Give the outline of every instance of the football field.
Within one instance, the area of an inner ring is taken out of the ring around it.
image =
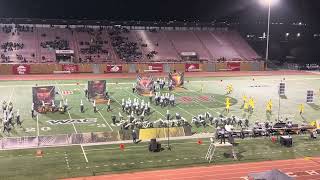
[[[320,77],[315,75],[301,76],[292,75],[292,76],[228,77],[186,78],[185,83],[185,88],[178,91],[171,91],[165,90],[161,93],[169,92],[175,95],[177,105],[174,107],[168,107],[162,108],[151,103],[151,115],[146,117],[149,121],[155,121],[159,119],[165,119],[165,115],[168,109],[172,115],[178,113],[191,123],[192,117],[209,112],[215,117],[221,114],[228,116],[234,115],[243,118],[248,118],[251,125],[255,122],[273,121],[278,118],[278,112],[283,119],[286,118],[292,119],[295,123],[309,122],[319,119],[320,100],[319,102]],[[111,97],[112,102],[111,107],[113,112],[107,112],[106,104],[97,104],[99,112],[93,113],[93,104],[86,100],[84,93],[88,80],[70,80],[26,81],[0,81],[0,101],[13,102],[14,112],[19,111],[23,122],[22,127],[15,127],[10,134],[1,132],[1,137],[33,136],[95,132],[119,131],[119,127],[112,124],[111,118],[112,114],[118,116],[119,112],[126,116],[122,111],[120,103],[123,99],[134,98],[148,102],[150,98],[141,96],[131,92],[132,84],[135,83],[135,79],[107,79],[107,89]],[[67,112],[63,114],[57,112],[53,113],[49,112],[45,114],[38,114],[37,118],[31,118],[32,87],[37,86],[55,86],[56,93],[55,98],[57,107],[60,102],[68,101],[69,107]],[[248,113],[243,110],[243,95],[253,98],[255,102],[255,109],[253,113]],[[286,83],[286,96],[280,98],[280,110],[279,105],[278,87],[281,80]],[[307,90],[314,90],[315,94],[315,104],[306,104],[306,98]],[[193,126],[192,130],[195,132],[213,132],[213,127],[211,126],[197,128]],[[227,96],[231,98],[232,105],[229,113],[225,113],[225,99]],[[273,103],[273,111],[271,115],[266,113],[266,103],[270,98]],[[92,123],[68,123],[68,120],[73,120],[75,119],[93,119]],[[230,94],[226,96],[226,86],[232,83],[234,91]],[[301,116],[299,113],[299,104],[304,104],[305,110]],[[85,112],[80,114],[80,100],[83,100]],[[54,120],[63,120],[63,122],[56,124],[51,122]]]

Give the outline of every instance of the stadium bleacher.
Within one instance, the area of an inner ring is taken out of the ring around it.
[[[190,30],[160,30],[156,29],[144,30],[131,30],[121,27],[98,28],[78,27],[45,26],[41,27],[16,25],[0,25],[2,31],[0,32],[1,52],[1,63],[115,63],[150,62],[180,62],[185,60],[182,54],[190,54],[196,57],[186,59],[191,61],[212,62],[222,60],[250,61],[260,58],[257,54],[243,38],[236,31],[223,29],[221,30],[200,31]],[[66,62],[56,58],[56,50],[71,50],[73,54],[71,60]]]

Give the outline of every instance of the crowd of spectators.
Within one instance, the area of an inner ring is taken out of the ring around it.
[[[1,54],[1,62],[4,63],[9,63],[10,61],[10,57],[5,55],[6,54]]]
[[[7,33],[11,33],[13,28],[13,26],[8,26],[6,25],[2,27],[2,32]]]
[[[20,50],[24,48],[24,44],[22,43],[10,42],[6,42],[1,44],[1,48],[3,51],[4,52],[12,51],[16,50]]]
[[[80,53],[86,55],[84,59],[88,62],[94,62],[92,61],[96,58],[100,59],[101,57],[101,55],[109,55],[109,51],[104,47],[108,44],[108,41],[104,38],[103,37],[103,28],[101,28],[97,30],[91,29],[93,28],[83,27],[80,27],[76,28],[76,31],[82,33],[86,33],[90,36],[90,40],[88,41],[81,41],[79,42],[80,46]],[[79,58],[79,62],[81,62],[84,60],[81,58]]]
[[[15,24],[16,32],[33,32],[34,28],[29,26],[21,25],[17,24],[16,26]]]
[[[66,40],[60,39],[60,37],[56,37],[56,39],[52,41],[45,41],[40,43],[40,45],[42,48],[46,48],[58,50],[68,50],[69,48],[69,42]],[[45,34],[41,35],[44,36],[45,36]]]
[[[130,62],[135,61],[142,58],[142,53],[139,48],[137,43],[129,41],[128,37],[123,36],[123,34],[128,34],[129,32],[129,30],[125,28],[119,27],[115,27],[108,31],[108,32],[111,38],[111,43],[119,57],[121,59],[127,62]]]

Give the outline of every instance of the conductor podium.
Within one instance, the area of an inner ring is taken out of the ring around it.
[[[237,157],[235,152],[234,147],[233,145],[227,142],[222,144],[216,142],[216,144],[213,140],[213,138],[210,138],[210,142],[211,142],[208,149],[207,154],[206,153],[205,159],[209,161],[210,164],[211,162],[214,158],[215,150],[216,152],[217,148],[224,150],[230,151],[232,154],[234,160],[237,160]]]

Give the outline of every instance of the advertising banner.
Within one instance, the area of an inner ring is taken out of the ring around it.
[[[69,71],[73,73],[74,72],[79,72],[79,66],[78,65],[70,64],[63,64],[62,67],[62,71]]]
[[[13,74],[22,75],[26,74],[30,74],[30,65],[14,65],[13,64],[12,69]]]
[[[198,67],[200,67],[199,64],[185,64],[185,70],[186,72],[190,72],[199,71],[200,68]]]
[[[227,62],[227,66],[229,70],[230,69],[232,71],[240,71],[240,62]]]
[[[106,72],[109,73],[121,73],[122,71],[122,65],[107,65],[107,69]]]
[[[148,64],[148,69],[146,70],[150,71],[159,72],[163,72],[163,64]]]

